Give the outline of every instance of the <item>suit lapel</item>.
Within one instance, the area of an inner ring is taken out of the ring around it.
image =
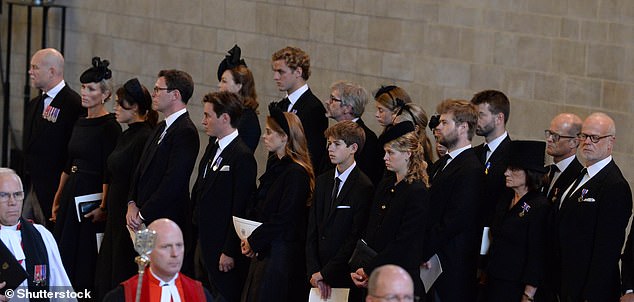
[[[598,191],[601,184],[603,184],[606,177],[616,165],[613,160],[607,165],[593,177],[588,180],[587,182],[582,185],[567,198],[562,204],[560,211],[565,211],[565,209],[580,201],[582,194],[590,197],[595,196],[594,192]],[[575,188],[571,188],[572,191]],[[601,202],[600,200],[595,202]]]
[[[237,140],[240,139],[238,135],[226,148],[224,148],[219,155],[219,158],[222,157],[222,161],[218,164],[218,168],[215,172],[212,168],[207,172],[207,176],[203,183],[203,187],[202,191],[204,196],[208,192],[217,178],[220,174],[220,170],[224,165],[228,163],[232,163],[233,158],[235,154],[234,150],[236,146]],[[209,158],[213,160],[214,154],[209,154]]]
[[[336,212],[337,207],[341,205],[342,202],[348,199],[348,195],[355,184],[357,179],[359,175],[359,167],[355,165],[355,168],[351,171],[338,194],[337,197],[332,205],[326,205],[331,206],[328,213],[325,217],[325,222],[328,222],[333,219]],[[331,178],[330,190],[331,193],[334,185],[334,178]]]

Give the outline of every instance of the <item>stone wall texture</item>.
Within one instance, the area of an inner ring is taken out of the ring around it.
[[[541,140],[551,118],[559,112],[573,112],[584,118],[591,112],[602,111],[613,117],[617,125],[616,160],[628,179],[634,180],[634,136],[630,131],[634,125],[634,2],[630,0],[257,0],[58,0],[54,3],[67,6],[66,57],[66,79],[77,90],[79,74],[88,67],[92,56],[110,59],[115,81],[120,84],[135,76],[148,87],[153,87],[157,72],[166,68],[184,69],[194,77],[196,88],[190,107],[195,122],[199,124],[202,113],[200,101],[205,93],[216,89],[216,68],[226,51],[237,43],[255,76],[263,122],[267,104],[284,96],[275,88],[270,67],[270,56],[276,50],[288,45],[300,46],[310,54],[313,71],[308,83],[318,96],[326,100],[331,82],[342,79],[358,82],[372,92],[382,84],[394,84],[404,87],[431,115],[440,101],[447,98],[470,99],[475,92],[485,89],[503,90],[511,98],[511,114],[508,128],[512,138]],[[26,54],[25,41],[27,21],[26,9],[16,6],[14,10],[11,70],[11,122],[15,127],[16,144],[20,146],[24,76],[28,58],[40,45],[41,10],[33,9],[34,34],[31,52]],[[59,46],[61,13],[50,10],[48,46]],[[380,130],[374,118],[374,104],[370,102],[363,117],[374,130]],[[5,4],[1,17],[3,62],[5,57],[7,13]],[[257,155],[262,170],[266,153],[260,146]]]

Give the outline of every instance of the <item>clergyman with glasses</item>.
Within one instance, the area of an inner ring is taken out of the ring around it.
[[[575,180],[562,194],[562,203],[555,216],[556,243],[552,252],[557,254],[556,273],[560,301],[618,301],[621,293],[619,275],[619,257],[624,241],[626,229],[632,209],[632,195],[630,186],[612,157],[612,153],[616,140],[616,129],[614,121],[606,113],[594,113],[586,118],[578,135],[580,156],[584,167]]]
[[[57,290],[61,291],[72,290],[71,284],[63,266],[56,242],[50,232],[42,225],[33,223],[21,217],[23,202],[25,196],[22,181],[15,171],[7,168],[0,168],[0,255],[11,255],[16,259],[0,259],[0,264],[3,270],[12,263],[19,263],[28,274],[28,278],[20,284],[19,288],[27,289],[31,292],[37,292],[43,290],[50,292]],[[0,301],[8,301],[11,295],[18,291],[7,291],[5,296],[0,294]],[[5,282],[0,283],[0,292],[4,292]],[[63,301],[75,301],[75,299],[67,299]],[[0,278],[1,281],[7,278]]]
[[[371,273],[368,284],[368,294],[365,301],[368,302],[382,301],[395,302],[407,302],[418,301],[418,297],[414,296],[414,285],[409,273],[402,268],[396,265],[388,264],[377,268]]]

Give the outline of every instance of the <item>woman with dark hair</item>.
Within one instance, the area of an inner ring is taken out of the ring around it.
[[[241,50],[236,44],[232,49],[228,51],[229,54],[221,62],[218,68],[218,87],[220,91],[228,91],[240,95],[243,101],[243,111],[238,128],[239,135],[248,147],[254,152],[260,140],[261,130],[257,114],[258,102],[253,75],[247,66],[244,60],[240,58]]]
[[[514,190],[514,197],[510,200],[501,200],[498,204],[495,217],[490,232],[491,246],[490,244],[486,281],[486,301],[498,301],[502,302],[517,301],[532,301],[543,277],[544,267],[546,226],[546,220],[549,209],[549,203],[539,190],[542,186],[544,173],[548,171],[544,167],[544,158],[545,142],[531,141],[512,141],[509,165],[504,174],[506,178],[506,186]]]
[[[75,124],[68,146],[68,162],[60,178],[60,183],[54,199],[52,218],[56,221],[54,233],[66,271],[76,292],[86,289],[93,291],[95,276],[95,266],[101,234],[104,230],[104,222],[106,218],[106,199],[108,187],[105,175],[107,158],[114,148],[121,133],[121,127],[117,122],[114,114],[109,113],[103,105],[111,98],[112,92],[110,81],[112,71],[108,68],[109,62],[94,56],[91,67],[80,76],[82,105],[87,111],[87,116],[78,120]],[[79,204],[82,199],[88,202]]]
[[[308,285],[305,272],[305,245],[307,210],[314,187],[315,179],[301,122],[295,113],[281,112],[273,102],[269,107],[270,114],[267,118],[265,132],[263,136],[263,144],[272,157],[265,172],[260,178],[260,183],[255,195],[254,208],[247,217],[262,223],[249,237],[241,242],[242,254],[252,258],[241,301],[301,301],[306,299]]]
[[[384,146],[385,154],[384,159],[387,170],[393,172],[386,175],[377,187],[370,210],[367,226],[362,236],[369,247],[378,254],[362,267],[352,267],[351,278],[357,287],[367,288],[369,276],[375,268],[385,264],[396,264],[406,269],[414,281],[416,295],[421,296],[424,292],[422,282],[419,276],[419,268],[422,258],[425,229],[429,209],[428,178],[426,171],[427,164],[424,160],[423,150],[418,137],[414,131],[414,125],[410,122],[403,122],[385,131],[385,136],[388,141]]]
[[[106,181],[109,185],[107,194],[106,203],[108,213],[103,242],[99,253],[96,272],[96,291],[97,300],[101,301],[104,295],[121,283],[137,273],[137,266],[133,260],[136,255],[126,224],[126,219],[128,196],[132,176],[137,166],[145,144],[157,123],[158,113],[152,109],[152,101],[149,91],[134,77],[116,91],[115,115],[118,123],[127,124],[128,128],[124,131],[119,139],[115,148],[107,159]]]

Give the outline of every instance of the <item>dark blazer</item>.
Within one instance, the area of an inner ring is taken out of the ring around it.
[[[481,162],[484,168],[484,184],[485,188],[482,192],[482,203],[479,210],[479,227],[490,226],[494,216],[497,202],[502,199],[508,200],[513,197],[513,192],[505,184],[505,178],[504,173],[508,165],[510,156],[510,149],[511,141],[510,136],[507,135],[492,154],[487,162]],[[484,143],[473,148],[479,161],[485,156]]]
[[[331,207],[331,195],[334,185],[334,169],[322,174],[317,178],[313,198],[313,202],[309,212],[308,226],[306,244],[307,272],[309,279],[313,273],[321,272],[326,284],[335,287],[344,287],[353,288],[348,262],[356,243],[361,236],[362,230],[366,227],[369,206],[371,202],[374,188],[368,177],[356,166],[350,173],[339,193],[334,203]]]
[[[556,218],[557,225],[560,279],[559,293],[561,301],[618,301],[620,296],[619,267],[618,263],[625,236],[625,230],[632,211],[632,198],[630,186],[613,160],[611,162],[579,188],[568,198],[564,200]]]
[[[159,218],[168,218],[176,222],[187,233],[186,220],[191,219],[190,214],[191,208],[189,194],[189,180],[198,154],[199,144],[199,138],[196,128],[189,117],[189,113],[185,112],[168,129],[160,144],[157,144],[158,139],[165,128],[165,121],[160,122],[151,138],[146,144],[138,166],[132,181],[131,191],[128,199],[135,201],[145,221],[146,225]]]
[[[546,199],[552,204],[558,208],[560,199],[567,188],[574,182],[581,171],[583,167],[579,161],[576,156],[573,160],[563,172],[559,176],[552,189],[548,192],[548,188],[550,187],[550,183],[546,186],[545,190],[548,194]]]
[[[625,246],[625,248],[621,257],[621,283],[622,293],[628,290],[634,290],[634,232],[632,232],[632,228],[630,227],[627,240]]]
[[[430,259],[434,254],[438,255],[444,271],[432,287],[439,295],[443,302],[454,301],[473,301],[475,294],[476,263],[481,231],[477,226],[477,218],[475,214],[478,208],[478,202],[481,195],[483,179],[483,166],[479,161],[473,149],[467,149],[461,153],[432,179],[430,191],[430,213],[428,223],[428,239],[423,255],[423,261]]]
[[[512,287],[503,289],[504,293],[499,293],[493,297],[506,296],[521,297],[526,284],[540,288],[543,277],[545,263],[544,262],[546,231],[546,220],[550,206],[540,191],[533,191],[525,194],[513,207],[509,209],[511,200],[501,200],[498,204],[495,217],[491,229],[491,243],[487,271],[490,278],[503,280],[516,285],[515,289],[521,288],[521,292],[513,291]],[[498,300],[490,296],[489,299]]]
[[[34,97],[27,105],[24,125],[23,148],[25,157],[26,177],[30,177],[30,181],[33,186],[41,207],[46,218],[50,218],[54,196],[58,188],[60,176],[67,161],[67,148],[74,124],[80,116],[85,116],[86,111],[81,105],[81,97],[66,84],[51,102],[50,106],[61,109],[55,123],[42,118],[43,104],[42,96]]]
[[[324,132],[328,126],[328,121],[325,115],[326,111],[321,101],[309,89],[303,93],[297,101],[292,107],[290,111],[296,113],[301,121],[307,141],[308,148],[313,166],[313,167],[317,168],[321,167],[322,160],[324,160],[326,151],[326,139],[324,136]],[[282,111],[287,111],[287,108],[281,108]]]
[[[396,179],[393,173],[383,178],[377,188],[370,210],[367,227],[363,233],[363,237],[370,248],[374,249],[378,253],[363,270],[369,276],[375,268],[385,264],[395,264],[404,268],[414,280],[415,291],[418,296],[423,293],[423,287],[419,275],[419,266],[421,262],[421,255],[423,247],[426,243],[425,230],[425,222],[430,219],[429,204],[429,195],[427,189],[422,181],[415,181],[410,184],[403,180],[394,186]],[[352,266],[352,270],[359,269]]]
[[[382,178],[385,165],[383,159],[384,151],[382,146],[378,146],[378,142],[377,135],[369,128],[368,128],[360,117],[356,122],[364,130],[365,136],[365,141],[363,149],[359,151],[355,154],[355,159],[359,167],[370,179],[374,185],[378,184]]]
[[[240,241],[233,226],[232,216],[245,217],[247,203],[251,197],[256,187],[255,183],[257,172],[257,165],[251,149],[238,136],[222,150],[219,155],[222,159],[215,171],[210,167],[205,175],[205,170],[215,154],[215,149],[213,143],[209,144],[200,162],[197,181],[192,191],[192,200],[195,210],[194,220],[199,230],[197,239],[210,281],[225,299],[229,301],[238,301],[241,293],[248,266],[247,258],[241,254]],[[218,265],[221,253],[233,258],[235,263],[234,269],[228,272],[219,272]]]
[[[255,110],[251,109],[245,108],[239,121],[238,131],[241,138],[253,153],[256,149],[259,143],[261,134],[261,129],[259,121],[258,116]]]

